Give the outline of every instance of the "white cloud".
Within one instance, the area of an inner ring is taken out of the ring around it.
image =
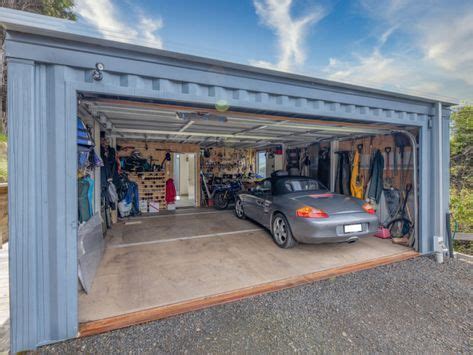
[[[397,81],[406,75],[406,69],[397,64],[393,58],[386,57],[381,54],[377,48],[372,53],[366,56],[359,56],[353,61],[341,61],[335,58],[330,58],[329,64],[324,70],[328,75],[330,79],[334,80],[358,82],[367,82],[379,85],[391,81]]]
[[[140,34],[142,38],[155,47],[159,48],[163,47],[162,41],[160,37],[156,35],[156,32],[163,27],[163,23],[162,19],[154,19],[142,16],[141,15],[138,27],[139,31],[140,29]]]
[[[473,95],[473,2],[454,0],[448,2],[436,0],[428,2],[413,0],[360,0],[363,13],[375,21],[375,28],[379,34],[377,44],[367,53],[354,53],[347,59],[332,58],[324,70],[328,78],[358,83],[374,83],[387,88],[399,87],[402,91],[407,89],[418,91],[422,94],[441,94],[454,95],[465,98]],[[388,48],[384,47],[388,39],[399,34],[403,44]]]
[[[459,14],[454,18],[446,15],[443,21],[435,21],[435,19],[426,19],[419,27],[421,34],[420,44],[425,56],[443,69],[463,80],[470,85],[473,85],[473,6]]]
[[[315,7],[306,11],[305,15],[295,19],[291,14],[292,0],[253,0],[257,14],[264,25],[274,30],[277,37],[278,49],[278,59],[277,63],[271,63],[267,61],[251,60],[249,64],[275,69],[283,70],[287,71],[303,64],[306,59],[306,53],[304,45],[304,41],[308,30],[311,25],[320,21],[325,15],[325,11],[320,7]]]
[[[111,0],[76,0],[75,9],[80,18],[96,28],[104,38],[119,41],[133,43],[137,43],[158,48],[162,48],[163,44],[161,39],[156,32],[164,25],[161,18],[156,19],[150,18],[140,13],[133,21],[137,23],[133,26],[124,21],[120,12]]]
[[[425,2],[413,0],[372,0],[362,0],[364,5],[374,17],[383,22],[393,24],[399,28],[403,25],[404,31],[414,37],[412,45],[420,49],[427,60],[447,71],[473,86],[473,2],[453,0],[448,2],[435,0],[431,2]],[[381,5],[389,10],[381,11]]]

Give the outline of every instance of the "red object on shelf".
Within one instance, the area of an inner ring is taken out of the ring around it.
[[[173,179],[168,179],[166,182],[166,203],[168,204],[172,204],[175,202],[176,198],[176,191]]]

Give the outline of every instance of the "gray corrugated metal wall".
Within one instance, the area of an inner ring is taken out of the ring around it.
[[[12,350],[16,351],[33,348],[41,344],[69,338],[77,335],[77,309],[76,186],[76,91],[89,92],[202,104],[212,104],[223,98],[233,107],[248,110],[259,110],[376,122],[411,125],[419,128],[421,141],[420,156],[420,252],[432,252],[432,235],[442,229],[437,216],[448,208],[448,189],[439,190],[437,177],[442,175],[444,182],[448,177],[448,165],[438,165],[439,143],[437,134],[439,125],[434,104],[420,100],[396,99],[386,94],[323,87],[294,79],[286,80],[266,74],[256,74],[233,68],[214,67],[192,62],[111,49],[82,43],[54,41],[40,37],[12,33],[8,35],[6,50],[8,61],[8,95],[9,107],[10,233]],[[103,81],[95,83],[91,78],[91,70],[97,61],[104,63],[106,70]],[[448,112],[443,119],[443,145],[448,146]],[[448,162],[448,150],[444,149],[441,153]],[[443,206],[439,205],[439,194],[444,196]],[[433,129],[429,128],[429,120],[433,121]]]
[[[10,271],[11,333],[11,348],[13,352],[33,348],[40,344],[76,336],[77,332],[77,287],[76,218],[76,195],[75,171],[76,167],[75,122],[71,117],[73,112],[66,113],[66,101],[64,68],[60,66],[48,66],[18,59],[8,59],[9,178]]]

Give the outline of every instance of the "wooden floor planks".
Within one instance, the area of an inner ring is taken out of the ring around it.
[[[407,251],[398,254],[382,257],[367,261],[329,269],[307,274],[288,278],[238,290],[168,305],[135,312],[80,324],[79,331],[79,336],[88,336],[160,319],[217,305],[238,301],[245,298],[289,288],[312,282],[331,278],[346,274],[406,260],[416,257],[420,254],[414,251]]]

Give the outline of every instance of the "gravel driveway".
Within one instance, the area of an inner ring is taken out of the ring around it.
[[[291,289],[260,296],[233,303],[120,330],[101,335],[78,339],[41,348],[40,352],[127,353],[149,352],[158,353],[232,353],[343,352],[446,353],[473,353],[473,264],[463,261],[453,261],[440,265],[425,256],[415,259],[352,274]]]

